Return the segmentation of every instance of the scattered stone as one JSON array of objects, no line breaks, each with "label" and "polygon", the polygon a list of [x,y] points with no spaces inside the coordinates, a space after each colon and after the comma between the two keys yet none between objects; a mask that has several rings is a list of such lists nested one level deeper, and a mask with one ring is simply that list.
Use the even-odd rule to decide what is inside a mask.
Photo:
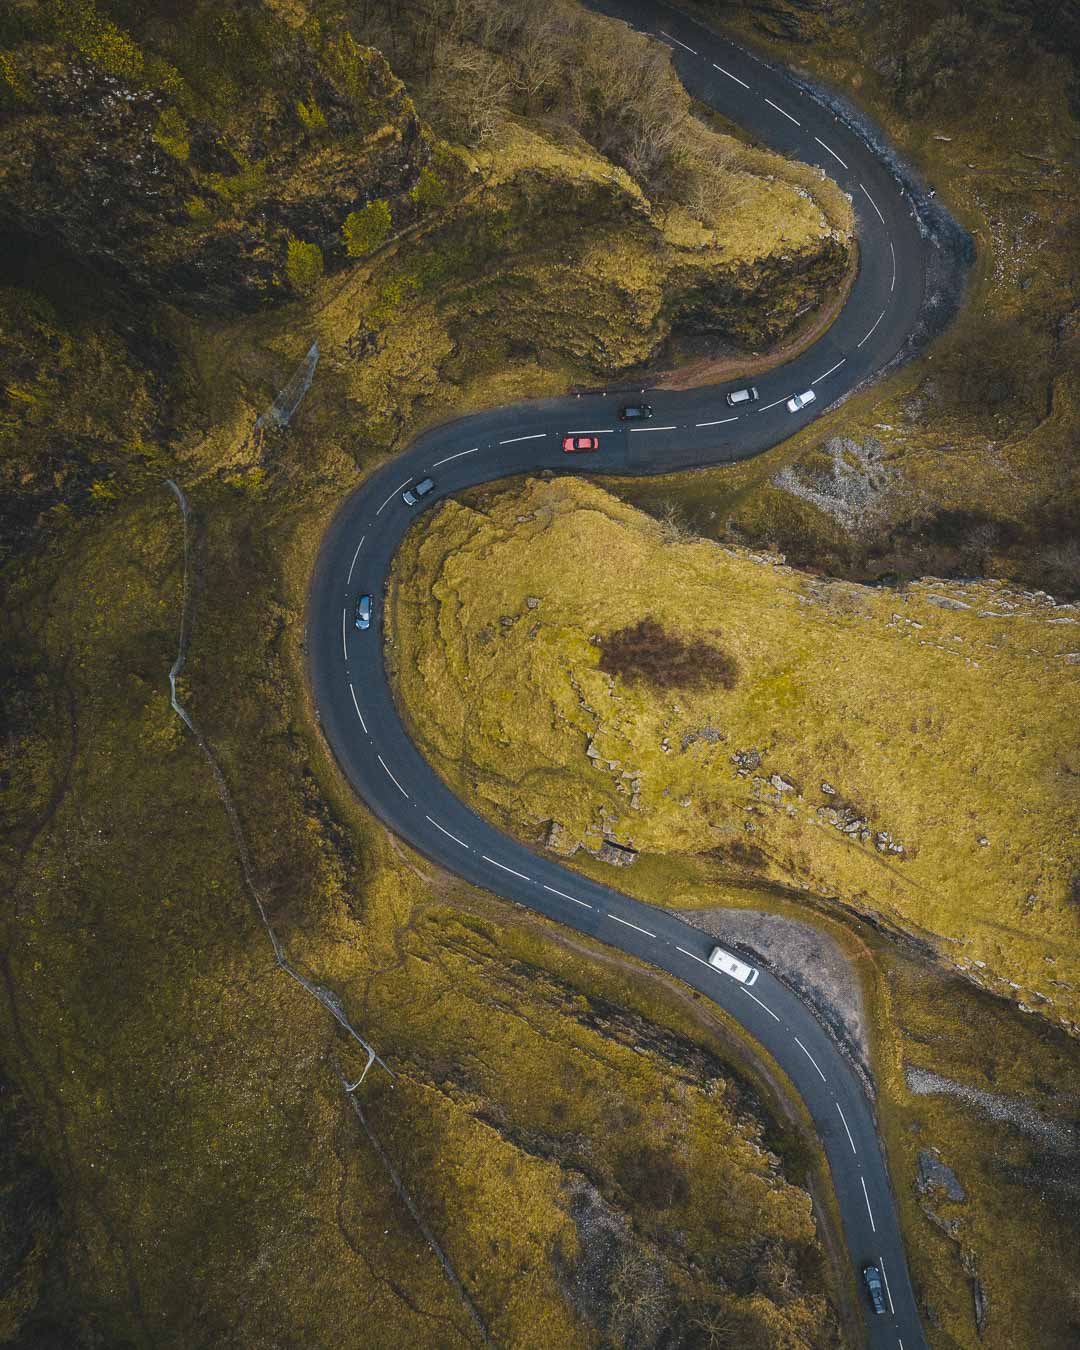
[{"label": "scattered stone", "polygon": [[947,596],[937,595],[927,595],[926,598],[928,602],[942,608],[952,610],[969,610],[973,607],[966,603]]},{"label": "scattered stone", "polygon": [[537,608],[540,603],[540,598],[532,596],[526,597],[526,602],[527,608],[531,610]]},{"label": "scattered stone", "polygon": [[755,749],[744,751],[735,751],[731,757],[732,762],[736,765],[738,776],[747,776],[761,765],[762,759],[761,753]]},{"label": "scattered stone", "polygon": [[597,859],[610,865],[623,867],[632,865],[638,856],[637,851],[631,847],[620,844],[612,840],[605,838],[601,847],[593,854]]},{"label": "scattered stone", "polygon": [[781,777],[778,773],[773,773],[769,779],[769,784],[778,792],[782,794],[788,792],[796,791],[794,785]]},{"label": "scattered stone", "polygon": [[837,790],[833,786],[826,782],[821,782],[820,789],[826,796],[833,796],[837,795]]},{"label": "scattered stone", "polygon": [[549,823],[547,834],[545,840],[545,848],[563,857],[571,857],[577,852],[578,844],[571,838],[562,824],[553,819]]},{"label": "scattered stone", "polygon": [[918,1157],[918,1169],[916,1185],[919,1191],[924,1194],[935,1189],[943,1191],[948,1199],[960,1203],[965,1201],[966,1193],[953,1171],[936,1156],[936,1150],[920,1150]]},{"label": "scattered stone", "polygon": [[987,837],[981,835],[977,837],[976,843],[981,847],[989,847],[989,841]]}]

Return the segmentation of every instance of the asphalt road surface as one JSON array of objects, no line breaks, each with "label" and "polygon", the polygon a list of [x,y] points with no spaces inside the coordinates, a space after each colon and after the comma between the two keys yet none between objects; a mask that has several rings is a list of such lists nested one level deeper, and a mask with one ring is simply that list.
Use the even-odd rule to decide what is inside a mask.
[{"label": "asphalt road surface", "polygon": [[[892,1189],[869,1102],[848,1063],[808,1007],[765,969],[751,990],[705,964],[712,941],[671,914],[579,876],[495,829],[457,799],[414,746],[395,707],[382,656],[382,596],[392,560],[405,532],[444,497],[493,479],[550,469],[562,473],[652,473],[748,458],[780,442],[895,358],[919,322],[929,251],[912,198],[860,134],[783,72],[665,6],[631,0],[595,6],[668,44],[688,89],[779,152],[819,165],[851,195],[857,218],[861,267],[848,301],[829,331],[798,357],[754,380],[761,400],[750,408],[732,409],[723,401],[728,385],[648,394],[656,417],[640,427],[620,424],[616,414],[625,397],[594,395],[539,401],[480,414],[432,429],[372,476],[348,499],[325,537],[312,585],[308,631],[310,675],[322,727],[338,763],[358,794],[385,825],[425,856],[466,880],[666,970],[713,1000],[745,1027],[779,1063],[806,1102],[827,1154],[870,1346],[914,1350],[926,1345],[908,1271]],[[872,1314],[859,1273],[868,1262],[878,1265],[886,1279],[888,1312]],[[569,457],[561,452],[561,436],[580,431],[599,435],[600,453]],[[402,490],[429,475],[436,487],[416,508],[403,503]],[[371,629],[356,631],[353,611],[361,593],[374,596]],[[786,411],[786,397],[812,387],[818,400],[800,414]]]}]

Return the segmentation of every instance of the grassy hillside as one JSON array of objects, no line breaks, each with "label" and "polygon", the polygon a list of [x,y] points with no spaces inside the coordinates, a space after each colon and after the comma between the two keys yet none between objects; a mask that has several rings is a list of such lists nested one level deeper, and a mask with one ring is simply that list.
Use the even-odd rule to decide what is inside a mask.
[{"label": "grassy hillside", "polygon": [[989,583],[920,582],[898,590],[877,590],[797,573],[772,559],[685,537],[575,478],[483,494],[482,505],[445,504],[428,528],[413,531],[402,551],[391,598],[393,670],[418,741],[453,785],[518,833],[541,842],[554,824],[558,850],[598,849],[606,837],[653,856],[710,855],[755,878],[810,892],[931,942],[946,960],[1075,1031],[1080,1008],[1067,972],[1076,968],[1075,877],[1066,846],[1078,805],[1060,736],[1061,712],[1076,696],[1075,611]]},{"label": "grassy hillside", "polygon": [[[839,1336],[821,1162],[774,1073],[687,996],[429,871],[382,836],[339,783],[315,729],[303,682],[303,603],[319,537],[343,493],[430,419],[615,373],[645,359],[677,327],[703,326],[755,345],[788,335],[798,310],[833,298],[851,263],[849,207],[827,182],[693,125],[664,50],[566,6],[572,42],[556,47],[548,84],[562,88],[583,31],[594,83],[606,57],[629,54],[650,79],[558,115],[541,91],[508,93],[479,127],[460,120],[469,100],[436,101],[419,55],[378,49],[357,13],[335,6],[18,2],[0,15],[0,333],[0,464],[4,543],[2,815],[4,876],[0,1250],[0,1336],[32,1345],[179,1345],[476,1343],[476,1326],[420,1235],[341,1088],[363,1063],[325,1009],[273,965],[210,767],[168,703],[181,609],[182,523],[163,479],[175,477],[193,502],[195,632],[178,691],[217,755],[270,917],[298,971],[328,987],[398,1075],[369,1077],[360,1095],[367,1119],[498,1344],[710,1343],[832,1345]],[[315,340],[321,353],[313,384],[287,427],[254,426]],[[669,110],[649,162],[626,154],[644,117],[638,91]],[[482,59],[513,70],[525,29]],[[474,33],[455,33],[454,61],[481,50]]]}]

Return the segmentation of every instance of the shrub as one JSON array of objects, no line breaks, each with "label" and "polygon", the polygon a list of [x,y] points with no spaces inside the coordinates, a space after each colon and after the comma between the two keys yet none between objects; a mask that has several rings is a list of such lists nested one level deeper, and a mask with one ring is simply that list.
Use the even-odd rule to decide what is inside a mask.
[{"label": "shrub", "polygon": [[302,100],[298,100],[296,107],[301,122],[309,134],[316,135],[326,130],[328,121],[313,96],[309,105],[305,104]]},{"label": "shrub", "polygon": [[349,257],[360,257],[372,251],[384,242],[391,228],[391,214],[388,200],[378,199],[367,203],[361,210],[352,212],[347,216],[342,231]]},{"label": "shrub", "polygon": [[734,687],[738,674],[737,665],[729,654],[700,640],[686,641],[665,631],[657,621],[647,618],[634,625],[616,631],[603,641],[599,665],[602,671],[631,683],[645,682],[659,688],[699,689],[715,685],[730,689]]},{"label": "shrub", "polygon": [[287,247],[286,272],[288,280],[293,289],[301,294],[309,294],[316,286],[322,277],[324,269],[323,255],[318,245],[290,237]]},{"label": "shrub", "polygon": [[418,181],[410,191],[410,197],[422,210],[435,209],[444,204],[447,194],[446,185],[440,177],[426,166],[421,171]]}]

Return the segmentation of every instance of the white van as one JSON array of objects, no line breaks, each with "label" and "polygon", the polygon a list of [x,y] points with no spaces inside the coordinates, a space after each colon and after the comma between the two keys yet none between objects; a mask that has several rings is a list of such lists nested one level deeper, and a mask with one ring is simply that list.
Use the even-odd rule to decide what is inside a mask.
[{"label": "white van", "polygon": [[759,975],[759,970],[746,964],[721,947],[717,946],[713,948],[708,959],[709,964],[743,984],[749,986],[755,983]]}]

